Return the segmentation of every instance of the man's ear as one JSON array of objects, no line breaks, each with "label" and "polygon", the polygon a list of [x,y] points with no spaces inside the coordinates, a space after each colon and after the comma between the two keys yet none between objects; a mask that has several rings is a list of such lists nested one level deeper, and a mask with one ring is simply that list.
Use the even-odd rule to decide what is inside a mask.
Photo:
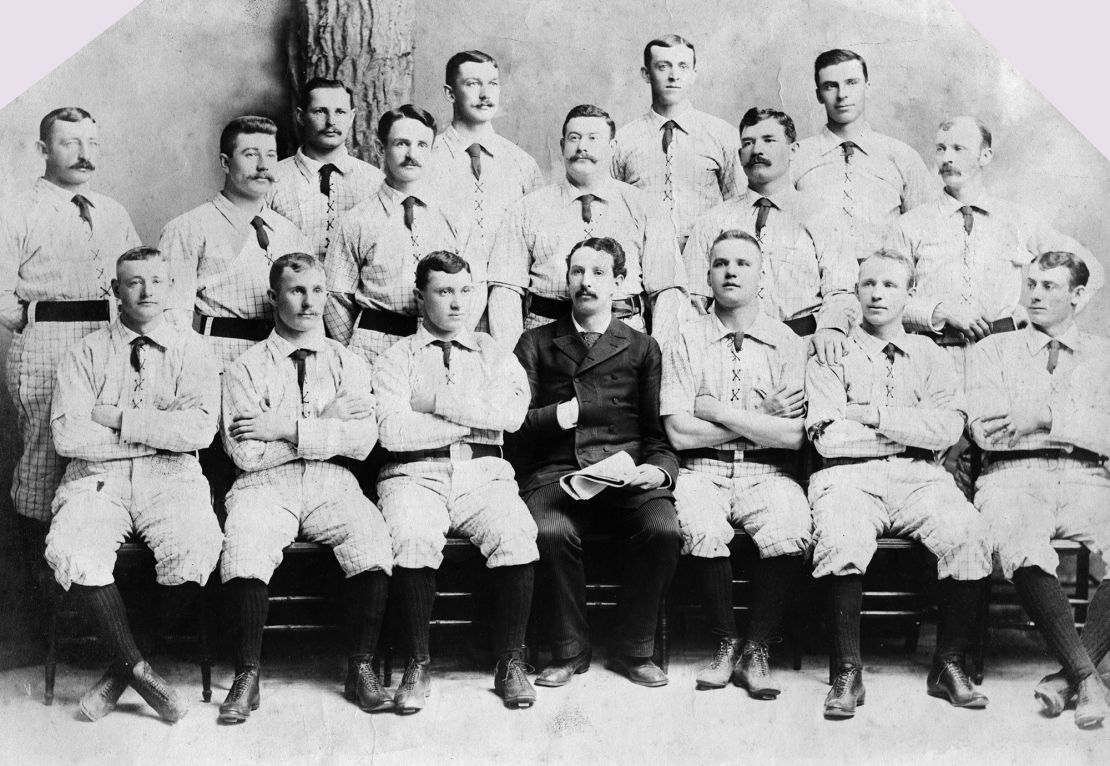
[{"label": "man's ear", "polygon": [[455,104],[456,98],[453,86],[446,84],[442,85],[444,97],[450,104]]},{"label": "man's ear", "polygon": [[113,278],[111,281],[111,285],[112,291],[116,298],[119,298],[119,282],[117,278]]},{"label": "man's ear", "polygon": [[219,156],[220,158],[220,166],[224,173],[229,173],[229,156],[221,152]]}]

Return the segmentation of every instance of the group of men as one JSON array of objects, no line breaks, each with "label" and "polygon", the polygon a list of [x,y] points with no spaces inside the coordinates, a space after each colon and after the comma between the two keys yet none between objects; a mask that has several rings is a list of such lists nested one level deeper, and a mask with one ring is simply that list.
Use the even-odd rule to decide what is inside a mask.
[{"label": "group of men", "polygon": [[[134,641],[112,573],[117,546],[134,531],[153,549],[167,615],[182,611],[218,565],[231,611],[235,675],[218,719],[239,724],[260,705],[259,672],[270,577],[297,536],[331,545],[345,574],[347,697],[365,711],[420,711],[430,690],[429,626],[446,535],[463,534],[480,549],[493,576],[494,687],[510,708],[537,701],[521,654],[534,591],[552,658],[534,683],[560,687],[591,667],[582,538],[590,526],[615,523],[627,538],[627,563],[612,667],[638,685],[664,686],[668,677],[651,659],[659,606],[681,553],[689,556],[717,649],[696,682],[709,690],[735,683],[760,700],[780,695],[767,651],[809,566],[829,591],[837,670],[823,710],[828,718],[851,717],[865,698],[860,647],[862,579],[882,534],[910,535],[937,555],[938,643],[926,690],[960,708],[988,704],[963,671],[982,585],[995,556],[1063,666],[1035,689],[1050,715],[1073,705],[1081,728],[1110,717],[1110,694],[1095,669],[1110,648],[1110,588],[1096,589],[1081,638],[1057,579],[1052,537],[1070,537],[1103,554],[1110,544],[1109,346],[1075,327],[1075,316],[1103,281],[1099,261],[1030,211],[987,194],[982,175],[992,156],[990,130],[971,116],[944,120],[936,136],[939,184],[913,149],[868,127],[864,115],[869,84],[866,62],[851,50],[828,50],[815,59],[816,96],[828,118],[821,134],[798,142],[792,118],[773,108],[748,109],[735,129],[690,104],[698,63],[692,43],[671,34],[648,42],[641,71],[653,94],[650,112],[619,130],[599,106],[574,106],[562,125],[563,174],[546,186],[535,160],[492,129],[502,87],[496,60],[476,50],[449,59],[444,88],[454,121],[440,134],[429,111],[407,104],[381,115],[382,171],[346,153],[356,104],[338,80],[310,79],[295,114],[304,140],[294,156],[278,162],[274,122],[250,115],[230,121],[219,138],[224,187],[209,201],[167,223],[157,248],[142,246],[123,208],[86,188],[97,162],[98,128],[88,111],[70,107],[50,112],[39,127],[46,172],[0,221],[0,323],[15,333],[6,369],[24,443],[12,490],[29,552],[42,556],[92,617],[114,663],[79,703],[89,720],[106,715],[129,685],[170,722],[188,711],[180,695],[151,668]],[[751,617],[741,638],[733,614],[729,543],[739,526],[758,547]],[[406,668],[395,693],[383,688],[371,665],[387,599],[394,603]],[[559,480],[608,459],[626,459],[615,486],[584,500],[573,496]],[[209,491],[227,511],[221,531]],[[515,431],[509,464],[503,437]]]}]

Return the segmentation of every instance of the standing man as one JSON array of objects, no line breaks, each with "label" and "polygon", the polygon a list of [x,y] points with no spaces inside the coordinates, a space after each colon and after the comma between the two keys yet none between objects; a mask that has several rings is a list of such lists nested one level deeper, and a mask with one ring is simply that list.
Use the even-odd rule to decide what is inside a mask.
[{"label": "standing man", "polygon": [[435,252],[422,258],[416,269],[416,295],[424,320],[421,328],[380,355],[374,369],[374,389],[377,395],[380,442],[389,452],[377,485],[382,513],[390,530],[394,553],[393,591],[402,644],[409,659],[394,702],[400,714],[422,710],[430,685],[429,627],[435,594],[435,578],[449,530],[466,536],[481,550],[492,573],[494,593],[493,638],[498,658],[493,685],[507,707],[530,707],[536,699],[521,658],[530,610],[537,548],[535,524],[520,496],[511,465],[501,457],[502,431],[516,431],[524,421],[529,399],[528,381],[516,358],[488,335],[472,331],[467,324],[468,305],[477,298],[467,262],[453,253]]},{"label": "standing man", "polygon": [[737,195],[740,188],[737,135],[728,122],[693,108],[689,97],[697,76],[695,47],[692,43],[677,35],[670,34],[650,41],[644,48],[641,75],[650,86],[652,102],[649,112],[621,128],[617,134],[617,149],[613,154],[612,177],[648,192],[668,210],[676,231],[680,250],[684,247],[694,221],[714,206]]},{"label": "standing man", "polygon": [[375,193],[385,178],[379,169],[349,154],[346,145],[356,111],[350,89],[342,81],[316,77],[309,80],[302,89],[300,103],[295,112],[295,119],[301,130],[302,143],[295,154],[277,163],[273,170],[274,181],[269,195],[270,205],[276,212],[292,221],[310,241],[313,253],[322,261],[341,217],[350,209]]},{"label": "standing man", "polygon": [[58,364],[66,350],[91,332],[106,326],[116,307],[110,288],[117,256],[141,243],[126,211],[116,201],[87,189],[99,159],[98,125],[85,109],[65,107],[49,112],[40,123],[37,147],[45,162],[45,171],[28,192],[20,195],[0,219],[0,324],[14,333],[6,362],[8,389],[15,407],[24,448],[12,480],[12,497],[17,514],[24,520],[25,550],[36,560],[42,556],[44,534],[51,517],[51,502],[65,467],[65,460],[57,455],[51,438],[50,411]]},{"label": "standing man", "polygon": [[[670,583],[682,542],[672,492],[679,465],[658,417],[661,355],[657,342],[613,316],[612,303],[626,277],[625,253],[616,239],[589,238],[573,246],[567,259],[567,288],[572,300],[572,312],[551,323],[524,332],[514,350],[527,374],[531,392],[529,410],[520,433],[537,448],[523,457],[521,493],[538,525],[541,589],[547,592],[553,659],[535,680],[540,686],[561,686],[589,668],[590,657],[581,535],[600,517],[615,518],[628,538],[626,577],[621,593],[623,623],[619,629],[613,668],[641,686],[665,686],[668,677],[651,660],[660,601]],[[623,487],[607,489],[591,500],[574,500],[559,486],[561,477],[624,451],[636,465]]]},{"label": "standing man", "polygon": [[136,532],[153,551],[157,581],[178,598],[171,598],[179,607],[199,593],[218,561],[222,533],[211,505],[208,486],[194,451],[211,443],[219,413],[218,367],[202,340],[191,331],[177,328],[163,317],[164,300],[172,284],[166,261],[155,248],[136,247],[119,257],[111,287],[120,301],[120,316],[108,327],[92,333],[69,350],[60,365],[50,421],[58,453],[71,459],[53,502],[53,514],[45,555],[61,586],[75,595],[114,660],[110,669],[80,700],[81,714],[94,722],[111,711],[129,684],[166,720],[174,723],[188,712],[187,702],[143,659],[133,637],[122,598],[113,578],[117,548],[128,535]]},{"label": "standing man", "polygon": [[1033,618],[1062,669],[1042,679],[1034,693],[1048,715],[1055,716],[1074,703],[1076,724],[1081,728],[1097,726],[1110,715],[1110,693],[1095,669],[1110,650],[1110,590],[1105,581],[1093,592],[1081,638],[1075,631],[1073,611],[1056,577],[1058,556],[1049,543],[1055,537],[1082,542],[1093,554],[1105,557],[1110,550],[1110,483],[1105,464],[1110,451],[1110,341],[1078,330],[1074,316],[1085,299],[1090,270],[1077,254],[1056,251],[1040,254],[1028,269],[1026,299],[1030,325],[1019,332],[989,337],[976,345],[971,355],[968,379],[971,434],[985,452],[983,473],[976,486],[975,502],[989,525],[993,545],[1005,576],[1012,579],[1028,614]]},{"label": "standing man", "polygon": [[757,294],[765,313],[789,326],[799,336],[811,336],[821,360],[840,352],[858,313],[858,304],[852,291],[857,270],[856,260],[833,248],[818,247],[812,233],[805,224],[805,212],[800,193],[795,190],[790,179],[791,159],[798,147],[793,120],[782,111],[755,107],[746,112],[740,122],[740,161],[747,178],[747,188],[737,197],[719,204],[696,221],[683,255],[691,291],[705,306],[713,295],[703,275],[710,266],[710,248],[722,231],[737,229],[755,235],[763,254]]},{"label": "standing man", "polygon": [[220,163],[225,175],[224,188],[209,201],[168,222],[161,235],[160,248],[171,264],[178,266],[182,276],[174,282],[174,295],[168,307],[181,310],[199,333],[206,336],[223,369],[254,344],[266,338],[272,325],[271,306],[267,299],[267,275],[275,259],[286,253],[307,251],[310,245],[295,224],[265,205],[274,181],[273,168],[277,165],[276,125],[265,117],[243,116],[228,122],[220,136]]},{"label": "standing man", "polygon": [[282,550],[299,535],[330,546],[346,576],[343,597],[348,613],[348,670],[344,695],[367,713],[392,708],[392,700],[371,667],[387,596],[391,559],[388,532],[377,508],[362,494],[355,476],[335,458],[366,459],[377,438],[369,368],[363,359],[324,336],[322,317],[326,296],[324,271],[315,257],[302,252],[279,257],[271,268],[269,297],[275,319],[275,331],[229,366],[223,377],[223,441],[227,451],[241,471],[226,499],[227,516],[220,570],[234,617],[232,628],[236,675],[218,716],[222,724],[242,723],[259,704],[259,664],[268,605],[268,581],[282,559]]},{"label": "standing man", "polygon": [[[712,312],[685,324],[664,355],[660,410],[667,435],[678,451],[682,466],[674,493],[685,553],[692,557],[710,627],[718,648],[712,660],[697,676],[698,688],[722,688],[732,678],[757,699],[775,699],[781,690],[770,674],[768,641],[774,637],[794,593],[799,589],[812,534],[811,510],[798,480],[798,449],[804,444],[804,381],[807,344],[782,323],[766,315],[758,300],[762,256],[758,240],[743,230],[723,231],[712,246],[707,278],[713,299]],[[754,599],[747,637],[741,642],[733,613],[730,550],[735,523],[750,535],[761,554],[753,578]]]},{"label": "standing man", "polygon": [[521,148],[495,132],[493,122],[499,111],[501,91],[500,73],[497,60],[482,51],[472,50],[456,53],[447,61],[444,94],[454,111],[451,125],[436,137],[432,152],[436,175],[436,189],[451,199],[455,208],[466,212],[473,221],[474,249],[488,255],[495,234],[506,209],[543,184],[543,177],[535,160]]},{"label": "standing man", "polygon": [[938,192],[937,185],[918,153],[902,142],[874,131],[866,121],[865,112],[869,86],[867,65],[862,57],[850,50],[834,49],[819,54],[814,65],[817,101],[825,108],[827,123],[819,134],[801,141],[793,163],[795,185],[832,236],[826,246],[836,248],[841,255],[861,260],[883,246],[890,227],[896,217],[934,198]]},{"label": "standing man", "polygon": [[566,178],[535,191],[511,209],[498,232],[488,278],[491,284],[489,314],[491,333],[500,343],[514,344],[522,331],[568,316],[571,306],[565,280],[565,254],[578,242],[588,238],[610,238],[618,242],[627,256],[627,276],[620,282],[612,304],[617,317],[626,320],[636,329],[644,329],[649,313],[652,318],[651,331],[656,337],[671,337],[687,314],[686,281],[670,220],[663,208],[647,193],[612,178],[609,174],[614,147],[615,125],[607,113],[594,105],[579,105],[570,110],[564,122],[560,144],[566,170]]},{"label": "standing man", "polygon": [[479,292],[468,329],[473,328],[484,310],[486,253],[470,250],[471,220],[455,210],[441,192],[429,182],[429,166],[436,125],[431,113],[407,103],[382,115],[377,126],[377,136],[383,147],[386,179],[375,195],[351,209],[340,223],[338,234],[331,242],[326,260],[328,299],[325,319],[329,334],[371,362],[399,339],[416,333],[420,310],[413,292],[415,267],[424,255],[437,250],[459,253],[469,264]]},{"label": "standing man", "polygon": [[861,261],[857,289],[863,323],[851,331],[849,352],[837,363],[825,364],[814,358],[807,363],[806,392],[809,398],[806,428],[823,461],[823,469],[810,476],[809,491],[815,529],[814,578],[829,578],[837,673],[825,701],[825,718],[851,718],[864,696],[859,635],[863,577],[882,534],[906,535],[924,544],[937,558],[939,612],[936,650],[927,682],[928,694],[944,698],[957,707],[983,708],[989,700],[972,685],[962,666],[974,631],[983,578],[990,575],[992,564],[985,523],[937,461],[937,453],[957,442],[964,428],[966,407],[951,360],[928,339],[906,334],[902,326],[903,308],[914,290],[914,269],[907,256],[884,249]]}]

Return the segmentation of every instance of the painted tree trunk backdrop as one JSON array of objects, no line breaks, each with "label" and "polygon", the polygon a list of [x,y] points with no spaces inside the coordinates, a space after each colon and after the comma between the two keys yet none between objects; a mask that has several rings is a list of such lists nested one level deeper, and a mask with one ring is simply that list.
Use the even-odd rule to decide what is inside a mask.
[{"label": "painted tree trunk backdrop", "polygon": [[357,112],[349,143],[351,153],[376,165],[380,164],[380,150],[373,135],[380,115],[389,109],[411,101],[414,87],[414,54],[415,0],[298,0],[299,8],[297,22],[292,32],[289,54],[294,100],[299,99],[300,89],[308,79],[318,76],[342,80],[353,90]]}]

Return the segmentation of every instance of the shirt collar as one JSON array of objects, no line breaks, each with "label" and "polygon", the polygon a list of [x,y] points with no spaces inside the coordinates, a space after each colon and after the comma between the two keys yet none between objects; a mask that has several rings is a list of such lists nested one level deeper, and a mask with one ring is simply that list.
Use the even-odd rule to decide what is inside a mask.
[{"label": "shirt collar", "polygon": [[[741,332],[743,337],[749,337],[758,342],[771,347],[777,347],[778,343],[776,339],[775,325],[779,324],[765,313],[760,311],[753,323]],[[710,311],[711,320],[712,338],[717,341],[732,337],[734,331],[725,326],[715,311]]]},{"label": "shirt collar", "polygon": [[[570,318],[573,326],[576,331],[581,335],[583,335],[587,332],[595,332],[586,330],[582,325],[580,325],[571,312]],[[611,317],[610,320],[605,329],[601,334],[607,332],[612,323]]]},{"label": "shirt collar", "polygon": [[[590,193],[597,197],[606,201],[611,201],[615,199],[619,196],[618,182],[610,176],[605,179],[594,189]],[[564,204],[570,204],[577,201],[577,199],[585,193],[572,185],[565,175],[559,183],[563,196]]]},{"label": "shirt collar", "polygon": [[347,152],[345,147],[341,158],[324,163],[309,157],[303,151],[303,147],[299,147],[295,155],[295,160],[306,170],[308,175],[312,177],[318,177],[320,168],[325,164],[331,164],[335,166],[341,174],[348,175],[353,169],[353,159]]},{"label": "shirt collar", "polygon": [[649,120],[656,128],[661,130],[663,125],[669,120],[674,121],[680,129],[689,134],[697,118],[697,111],[693,108],[692,103],[688,102],[679,108],[678,114],[666,118],[651,108],[647,115]]},{"label": "shirt collar", "polygon": [[867,333],[860,324],[851,330],[851,336],[862,349],[872,363],[883,356],[883,350],[888,343],[893,344],[904,356],[910,356],[909,345],[907,341],[907,332],[899,325],[895,336],[885,340]]},{"label": "shirt collar", "polygon": [[961,201],[953,197],[946,191],[938,198],[943,210],[947,211],[951,214],[955,214],[963,206],[971,206],[988,215],[995,209],[996,198],[984,189],[974,199],[967,201]]},{"label": "shirt collar", "polygon": [[380,187],[378,195],[387,211],[392,211],[402,206],[403,200],[410,196],[414,197],[427,208],[430,197],[426,194],[426,187],[423,185],[418,185],[417,189],[413,192],[403,193],[393,188],[387,183],[383,182]]},{"label": "shirt collar", "polygon": [[[452,123],[440,134],[440,138],[446,142],[454,154],[463,154],[473,141],[467,143]],[[484,153],[492,157],[496,156],[498,152],[495,151],[499,137],[496,132],[492,132],[489,136],[477,142],[480,146]]]},{"label": "shirt collar", "polygon": [[866,154],[874,154],[875,147],[874,145],[876,134],[867,123],[863,123],[857,136],[849,139],[843,139],[837,136],[825,125],[819,135],[821,137],[823,149],[821,154],[826,154],[834,150],[838,151],[841,144],[847,141],[851,141],[862,151]]},{"label": "shirt collar", "polygon": [[294,351],[304,348],[317,353],[326,350],[326,340],[322,327],[320,332],[301,339],[295,344],[280,335],[275,328],[271,332],[266,341],[277,357],[287,357]]},{"label": "shirt collar", "polygon": [[[168,349],[174,342],[177,336],[172,325],[163,316],[154,328],[148,330],[144,335],[151,340],[162,349]],[[141,336],[118,319],[112,325],[111,332],[125,345],[129,345],[136,338]]]},{"label": "shirt collar", "polygon": [[215,195],[212,201],[214,205],[217,209],[232,225],[240,228],[249,227],[254,217],[261,215],[265,209],[265,205],[263,201],[259,201],[259,207],[258,211],[251,213],[244,211],[238,207],[227,197],[221,191]]},{"label": "shirt collar", "polygon": [[780,210],[785,210],[795,202],[799,194],[793,186],[787,185],[785,188],[773,194],[762,194],[748,187],[744,191],[741,196],[747,206],[754,206],[755,202],[764,196],[768,199]]},{"label": "shirt collar", "polygon": [[64,189],[43,177],[38,177],[35,182],[35,188],[48,195],[60,206],[69,204],[71,206],[73,197],[78,194],[85,197],[91,207],[95,207],[88,191],[84,190],[74,192]]},{"label": "shirt collar", "polygon": [[[472,330],[464,330],[450,340],[454,343],[473,351],[480,351],[480,347],[476,333]],[[414,342],[417,348],[423,348],[436,342],[443,339],[438,338],[430,333],[422,323],[415,334]]]},{"label": "shirt collar", "polygon": [[1031,324],[1025,328],[1027,345],[1030,355],[1034,355],[1041,351],[1051,340],[1056,340],[1062,345],[1074,351],[1079,350],[1082,342],[1082,337],[1077,325],[1074,323],[1062,334],[1055,339]]}]

